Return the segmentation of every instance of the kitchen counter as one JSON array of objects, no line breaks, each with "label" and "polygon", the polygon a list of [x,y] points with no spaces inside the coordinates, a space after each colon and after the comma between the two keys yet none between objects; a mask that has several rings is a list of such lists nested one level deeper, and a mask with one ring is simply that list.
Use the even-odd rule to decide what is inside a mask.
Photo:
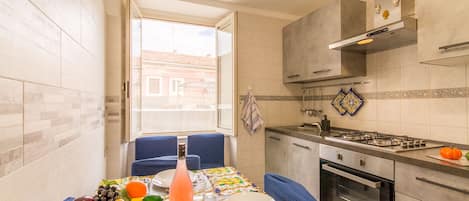
[{"label": "kitchen counter", "polygon": [[430,158],[426,155],[439,155],[439,148],[412,151],[395,153],[368,148],[327,140],[326,137],[330,134],[327,132],[321,132],[317,129],[299,129],[295,126],[287,126],[283,127],[267,127],[265,131],[270,131],[306,140],[341,148],[378,157],[384,158],[421,167],[459,176],[469,178],[469,167],[465,167],[459,166],[435,159]]}]

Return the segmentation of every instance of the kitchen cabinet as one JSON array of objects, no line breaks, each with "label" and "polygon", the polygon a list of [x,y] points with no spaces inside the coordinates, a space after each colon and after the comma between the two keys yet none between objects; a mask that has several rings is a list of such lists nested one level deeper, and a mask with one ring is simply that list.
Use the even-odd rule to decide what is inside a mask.
[{"label": "kitchen cabinet", "polygon": [[296,138],[292,138],[290,141],[290,145],[288,151],[287,157],[288,165],[288,171],[287,176],[292,179],[303,185],[315,198],[319,198],[320,192],[320,168],[319,149],[319,145],[316,143]]},{"label": "kitchen cabinet", "polygon": [[358,76],[366,75],[366,57],[364,53],[344,52],[329,49],[329,44],[347,38],[365,31],[366,3],[358,0],[334,0],[326,5],[306,16],[284,27],[283,32],[283,66],[284,82],[289,83],[306,82]]},{"label": "kitchen cabinet", "polygon": [[422,0],[416,1],[416,5],[418,20],[418,55],[419,61],[424,63],[449,66],[465,64],[469,64],[469,27],[466,20],[469,19],[469,3],[465,0],[453,0],[449,2],[448,1],[434,0]]},{"label": "kitchen cabinet", "polygon": [[288,136],[272,132],[266,131],[265,148],[266,157],[265,155],[266,164],[266,172],[276,173],[283,176],[286,176],[288,172],[287,167],[287,157],[288,147],[290,142]]},{"label": "kitchen cabinet", "polygon": [[309,141],[280,134],[275,132],[267,131],[266,134],[265,150],[266,156],[266,172],[276,173],[291,179],[303,185],[313,196],[319,200],[320,190],[320,169],[319,148],[319,144]]},{"label": "kitchen cabinet", "polygon": [[395,165],[395,184],[396,196],[396,201],[418,200],[425,201],[440,201],[444,200],[459,201],[467,201],[469,194],[469,179],[424,168],[404,163],[396,162]]}]

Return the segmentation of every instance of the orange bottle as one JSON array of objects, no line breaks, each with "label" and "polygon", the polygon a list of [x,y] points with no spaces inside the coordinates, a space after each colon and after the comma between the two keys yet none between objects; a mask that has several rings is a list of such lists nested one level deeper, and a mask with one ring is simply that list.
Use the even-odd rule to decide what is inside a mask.
[{"label": "orange bottle", "polygon": [[171,184],[169,193],[170,201],[193,201],[193,188],[191,180],[187,169],[186,160],[186,146],[183,142],[178,145],[178,158],[176,170],[175,175]]}]

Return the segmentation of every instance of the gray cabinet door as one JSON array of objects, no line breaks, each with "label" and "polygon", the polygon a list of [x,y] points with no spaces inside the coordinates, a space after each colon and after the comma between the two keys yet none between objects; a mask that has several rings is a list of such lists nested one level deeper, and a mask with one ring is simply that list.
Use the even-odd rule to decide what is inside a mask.
[{"label": "gray cabinet door", "polygon": [[408,199],[411,197],[416,200],[429,201],[467,201],[469,197],[469,194],[461,192],[465,191],[469,192],[469,179],[448,174],[403,163],[397,162],[395,164],[395,189],[398,194],[406,195]]},{"label": "gray cabinet door", "polygon": [[266,165],[266,172],[278,174],[283,176],[287,176],[287,154],[289,143],[289,139],[287,136],[268,131],[266,132],[265,147],[265,151],[266,157],[265,155]]},{"label": "gray cabinet door", "polygon": [[288,154],[288,177],[293,180],[301,184],[317,199],[319,199],[320,191],[320,169],[319,148],[319,144],[309,141],[304,140],[297,138],[290,138],[290,144]]},{"label": "gray cabinet door", "polygon": [[306,47],[304,43],[305,37],[305,32],[301,22],[295,22],[283,28],[283,74],[285,83],[296,82],[300,81],[305,79],[305,74],[304,70],[306,65],[306,54],[305,56]]},{"label": "gray cabinet door", "polygon": [[[416,1],[417,14],[418,18],[418,57],[421,62],[440,65],[456,65],[469,63],[469,26],[467,22],[469,18],[469,2],[466,0],[454,0],[450,1],[434,0],[423,0],[421,1]],[[441,50],[440,47],[444,47],[446,46],[451,48],[445,50]],[[456,45],[452,47],[451,45]]]}]

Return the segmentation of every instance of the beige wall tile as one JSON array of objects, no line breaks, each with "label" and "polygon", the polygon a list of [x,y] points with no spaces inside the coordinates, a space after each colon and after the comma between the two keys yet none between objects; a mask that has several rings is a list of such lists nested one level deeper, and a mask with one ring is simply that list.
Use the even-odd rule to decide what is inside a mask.
[{"label": "beige wall tile", "polygon": [[468,135],[466,134],[468,133],[467,128],[463,127],[454,127],[434,126],[432,125],[430,129],[430,139],[440,141],[450,142],[454,143],[463,144],[467,142]]},{"label": "beige wall tile", "polygon": [[[382,66],[378,68],[377,79],[377,91],[381,92],[388,91],[399,91],[402,89],[401,82],[401,69],[399,65],[400,64],[392,64],[388,66]],[[377,60],[381,59],[383,58],[377,58],[379,59]]]},{"label": "beige wall tile", "polygon": [[24,162],[27,164],[44,156],[54,150],[67,144],[80,136],[80,95],[78,92],[52,87],[47,87],[33,84],[25,83],[24,88]]},{"label": "beige wall tile", "polygon": [[80,0],[31,0],[31,2],[38,6],[42,11],[56,23],[69,35],[76,41],[80,41],[80,17],[81,13],[80,9],[81,5],[80,4]]},{"label": "beige wall tile", "polygon": [[86,74],[87,65],[89,59],[88,54],[78,43],[73,40],[66,34],[62,34],[61,49],[61,55],[62,53],[61,62],[61,68],[62,66],[61,75],[61,87],[79,90],[83,90],[85,88],[85,84],[84,80],[87,80],[88,74]]},{"label": "beige wall tile", "polygon": [[427,139],[430,139],[430,126],[427,124],[415,124],[404,122],[402,122],[401,129],[401,134],[404,135],[412,137]]},{"label": "beige wall tile", "polygon": [[377,121],[394,122],[400,122],[401,120],[401,101],[402,100],[398,99],[397,100],[393,99],[394,100],[377,100]]},{"label": "beige wall tile", "polygon": [[53,85],[58,85],[60,81],[60,30],[40,11],[26,0],[19,0],[15,1],[4,1],[0,7],[3,17],[0,23],[0,38],[9,40],[6,42],[1,41],[0,52],[0,59],[2,63],[0,66],[0,75],[17,79],[30,81]]},{"label": "beige wall tile", "polygon": [[466,98],[444,98],[440,99],[432,99],[430,103],[430,122],[432,126],[446,126],[463,127],[467,127],[467,107]]},{"label": "beige wall tile", "polygon": [[465,87],[466,85],[466,68],[464,67],[451,67],[437,66],[431,65],[433,66],[429,66],[431,75],[431,89],[448,88],[452,88]]},{"label": "beige wall tile", "polygon": [[399,122],[391,122],[381,121],[377,121],[377,131],[383,133],[399,135],[401,134],[401,123]]},{"label": "beige wall tile", "polygon": [[430,124],[430,104],[431,100],[429,99],[403,99],[401,102],[401,120],[403,124],[423,124],[427,126]]},{"label": "beige wall tile", "polygon": [[430,67],[426,66],[427,65],[411,63],[410,64],[406,64],[402,66],[402,89],[405,90],[415,90],[430,89]]},{"label": "beige wall tile", "polygon": [[22,167],[23,163],[23,106],[22,108],[23,100],[23,86],[21,82],[4,79],[0,79],[0,85],[2,86],[0,89],[0,157],[0,178],[5,175]]}]

